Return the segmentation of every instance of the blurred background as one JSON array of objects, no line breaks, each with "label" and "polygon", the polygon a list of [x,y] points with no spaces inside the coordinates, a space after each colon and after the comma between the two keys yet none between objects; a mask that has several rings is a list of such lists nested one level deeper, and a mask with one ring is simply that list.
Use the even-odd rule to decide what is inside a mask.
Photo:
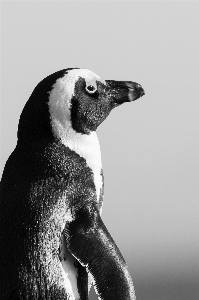
[{"label": "blurred background", "polygon": [[[102,218],[126,260],[134,282],[137,300],[199,300],[199,183],[199,51],[199,3],[194,1],[72,1],[3,1],[1,5],[1,143],[1,176],[6,161],[16,145],[18,120],[25,104],[37,83],[50,74],[58,70],[69,67],[79,67],[89,69],[105,79],[138,81],[144,88],[147,95],[132,103],[127,103],[115,109],[104,123],[99,127],[98,132],[101,147],[105,181],[105,193]],[[98,299],[92,288],[90,300]]]}]

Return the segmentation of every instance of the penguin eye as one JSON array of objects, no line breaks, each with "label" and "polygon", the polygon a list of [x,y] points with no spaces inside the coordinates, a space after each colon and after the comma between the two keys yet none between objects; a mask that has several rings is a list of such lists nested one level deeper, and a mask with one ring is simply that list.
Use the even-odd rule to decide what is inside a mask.
[{"label": "penguin eye", "polygon": [[92,85],[87,85],[86,87],[86,91],[90,94],[94,94],[96,92],[97,88],[96,86]]}]

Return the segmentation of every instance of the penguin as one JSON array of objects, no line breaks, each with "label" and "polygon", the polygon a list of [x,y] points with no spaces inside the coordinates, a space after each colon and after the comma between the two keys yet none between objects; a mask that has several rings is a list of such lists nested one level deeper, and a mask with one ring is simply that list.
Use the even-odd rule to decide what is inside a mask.
[{"label": "penguin", "polygon": [[126,102],[134,101],[144,95],[144,90],[138,83],[127,81],[104,80],[94,73],[86,69],[76,68],[67,68],[54,73],[44,79],[36,86],[24,107],[19,121],[16,147],[8,159],[5,166],[0,184],[0,300],[89,300],[89,288],[93,283],[100,300],[130,300],[135,299],[135,295],[133,283],[125,261],[121,253],[102,220],[101,216],[104,190],[104,180],[101,159],[100,147],[96,132],[97,127],[107,118],[112,109]]}]

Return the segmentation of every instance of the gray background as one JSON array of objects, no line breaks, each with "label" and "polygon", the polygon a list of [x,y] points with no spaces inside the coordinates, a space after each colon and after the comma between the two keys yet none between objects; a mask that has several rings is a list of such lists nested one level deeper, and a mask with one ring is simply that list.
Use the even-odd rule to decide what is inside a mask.
[{"label": "gray background", "polygon": [[[16,144],[16,136],[19,117],[25,103],[38,82],[48,75],[58,70],[69,67],[80,67],[89,69],[105,79],[130,80],[140,83],[145,89],[146,95],[135,102],[126,104],[116,108],[98,130],[101,147],[105,179],[105,196],[102,217],[109,231],[117,243],[127,262],[133,279],[138,300],[179,300],[199,300],[199,184],[199,116],[199,2],[166,2],[94,1],[52,2],[44,1],[10,2],[1,2],[2,15],[1,80],[2,97],[1,102],[1,174],[6,161]],[[96,299],[93,293],[90,299]]]}]

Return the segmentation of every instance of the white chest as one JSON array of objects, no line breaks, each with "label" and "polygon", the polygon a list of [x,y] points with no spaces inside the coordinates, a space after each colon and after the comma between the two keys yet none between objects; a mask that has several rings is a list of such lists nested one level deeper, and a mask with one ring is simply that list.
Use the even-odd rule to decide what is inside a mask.
[{"label": "white chest", "polygon": [[89,135],[84,135],[74,132],[66,142],[66,144],[70,149],[74,151],[78,154],[85,159],[88,166],[92,171],[94,176],[94,180],[95,188],[96,188],[97,200],[99,200],[100,192],[101,187],[102,189],[102,177],[100,173],[102,168],[101,157],[100,147],[96,132],[93,132]]},{"label": "white chest", "polygon": [[61,123],[57,119],[53,119],[52,122],[54,130],[57,136],[61,137],[61,142],[67,147],[74,151],[78,154],[85,159],[88,166],[93,172],[95,188],[96,188],[97,201],[99,201],[100,193],[102,186],[102,178],[101,173],[102,167],[100,147],[98,139],[96,132],[91,132],[90,135],[78,133],[72,129],[72,128],[69,124],[66,131],[66,126],[63,127]]}]

